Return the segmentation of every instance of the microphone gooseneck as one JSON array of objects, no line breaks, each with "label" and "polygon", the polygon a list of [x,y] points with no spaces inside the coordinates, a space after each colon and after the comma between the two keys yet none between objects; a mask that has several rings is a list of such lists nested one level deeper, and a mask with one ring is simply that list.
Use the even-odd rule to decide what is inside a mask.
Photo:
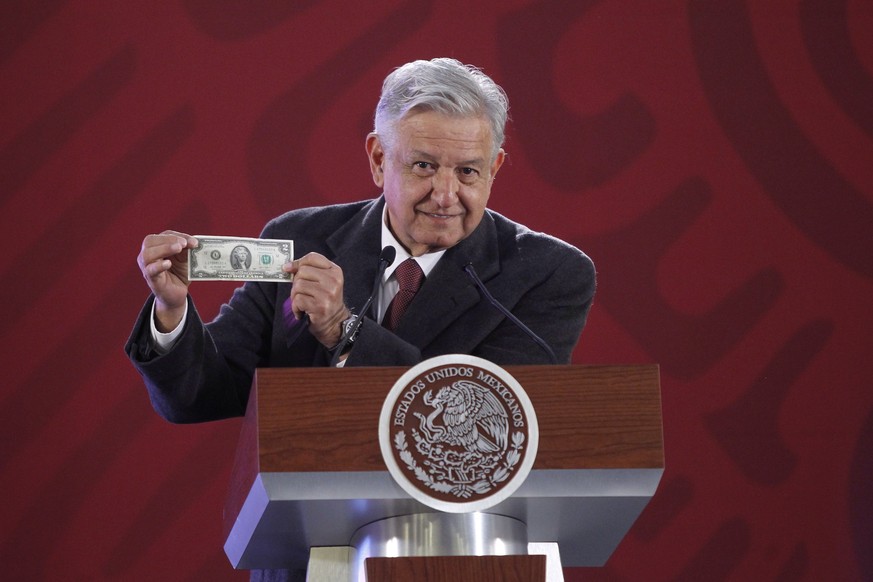
[{"label": "microphone gooseneck", "polygon": [[522,322],[504,306],[494,298],[477,275],[472,263],[468,263],[464,268],[465,273],[469,276],[482,295],[486,298],[489,303],[520,329],[548,355],[552,364],[559,364],[556,355],[548,344]]},{"label": "microphone gooseneck", "polygon": [[378,267],[371,293],[362,308],[358,317],[349,333],[344,334],[340,342],[333,351],[333,355],[331,359],[330,366],[335,367],[350,337],[354,337],[361,325],[377,293],[381,283],[381,279],[386,269],[394,262],[396,255],[396,249],[390,245],[383,248],[380,254]]}]

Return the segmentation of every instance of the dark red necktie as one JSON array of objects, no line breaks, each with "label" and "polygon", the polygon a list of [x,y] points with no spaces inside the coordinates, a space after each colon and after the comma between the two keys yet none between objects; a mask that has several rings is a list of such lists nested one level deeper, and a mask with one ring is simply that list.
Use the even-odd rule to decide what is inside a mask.
[{"label": "dark red necktie", "polygon": [[395,276],[400,286],[399,290],[390,303],[386,312],[382,325],[390,330],[396,329],[400,319],[418,291],[424,279],[424,274],[421,268],[415,260],[410,258],[401,263],[395,271]]}]

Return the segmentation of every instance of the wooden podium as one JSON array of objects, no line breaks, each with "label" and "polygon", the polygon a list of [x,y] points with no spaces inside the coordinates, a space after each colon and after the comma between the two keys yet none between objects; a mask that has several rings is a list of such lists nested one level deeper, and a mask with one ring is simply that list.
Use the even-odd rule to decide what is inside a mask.
[{"label": "wooden podium", "polygon": [[[256,373],[238,447],[224,513],[225,551],[235,569],[305,568],[311,547],[349,546],[360,528],[403,516],[436,514],[434,510],[412,499],[393,480],[383,462],[378,441],[378,423],[385,396],[406,367],[260,369]],[[529,476],[513,496],[482,513],[495,518],[517,520],[525,531],[528,542],[557,542],[563,566],[603,566],[654,493],[664,470],[659,374],[657,365],[607,366],[568,366],[506,366],[528,394],[538,416],[540,439],[538,455]],[[382,560],[370,560],[366,568],[393,569]]]}]

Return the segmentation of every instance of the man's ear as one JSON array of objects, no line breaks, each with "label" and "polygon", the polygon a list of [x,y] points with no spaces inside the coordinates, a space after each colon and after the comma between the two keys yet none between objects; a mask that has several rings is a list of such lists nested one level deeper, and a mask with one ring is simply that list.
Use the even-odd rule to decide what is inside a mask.
[{"label": "man's ear", "polygon": [[367,135],[365,146],[368,157],[373,180],[377,187],[382,188],[384,185],[384,178],[383,167],[385,160],[385,154],[382,142],[380,136],[374,132]]},{"label": "man's ear", "polygon": [[506,154],[503,148],[500,148],[497,153],[493,162],[490,169],[490,175],[492,182],[501,167],[505,159]]}]

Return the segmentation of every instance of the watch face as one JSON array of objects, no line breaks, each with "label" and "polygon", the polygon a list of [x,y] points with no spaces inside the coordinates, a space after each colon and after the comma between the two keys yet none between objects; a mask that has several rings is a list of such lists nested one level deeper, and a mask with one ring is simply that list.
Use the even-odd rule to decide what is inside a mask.
[{"label": "watch face", "polygon": [[343,335],[345,336],[349,334],[354,326],[358,318],[358,315],[352,315],[347,319],[346,319],[343,325]]}]

